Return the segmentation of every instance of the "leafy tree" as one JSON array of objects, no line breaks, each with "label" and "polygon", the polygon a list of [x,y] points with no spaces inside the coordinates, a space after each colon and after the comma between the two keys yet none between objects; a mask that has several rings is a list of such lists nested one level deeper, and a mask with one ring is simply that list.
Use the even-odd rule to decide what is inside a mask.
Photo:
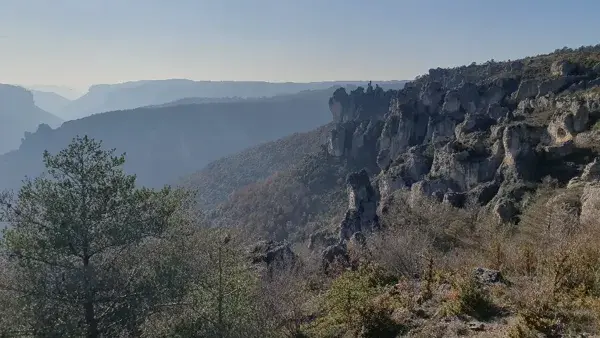
[{"label": "leafy tree", "polygon": [[6,194],[0,200],[2,207],[2,219],[10,224],[3,237],[3,251],[8,259],[6,268],[9,272],[0,282],[2,292],[12,292],[20,296],[19,301],[27,321],[26,329],[31,335],[41,337],[114,337],[122,335],[137,335],[140,324],[163,303],[171,299],[184,286],[179,281],[183,274],[172,261],[175,256],[155,251],[164,242],[173,240],[178,228],[187,222],[186,204],[191,196],[186,191],[166,187],[158,191],[136,187],[136,177],[123,173],[124,155],[114,156],[114,150],[103,150],[101,143],[85,136],[74,138],[67,148],[54,155],[44,151],[43,158],[47,171],[45,175],[25,182],[15,198]]}]

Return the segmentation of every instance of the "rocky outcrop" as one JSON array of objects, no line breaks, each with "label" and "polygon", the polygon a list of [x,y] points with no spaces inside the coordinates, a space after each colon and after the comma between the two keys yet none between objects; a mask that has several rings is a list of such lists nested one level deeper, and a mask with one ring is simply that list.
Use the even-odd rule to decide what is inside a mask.
[{"label": "rocky outcrop", "polygon": [[290,245],[287,243],[280,243],[273,241],[260,241],[250,248],[249,253],[252,263],[257,264],[264,264],[268,267],[273,266],[286,266],[288,267],[294,264],[297,260],[297,256],[291,249]]},{"label": "rocky outcrop", "polygon": [[479,283],[488,285],[502,283],[503,279],[502,275],[500,271],[481,267],[478,267],[473,270],[473,276]]},{"label": "rocky outcrop", "polygon": [[371,184],[369,176],[365,169],[359,172],[350,174],[347,179],[349,203],[348,210],[344,219],[341,224],[339,237],[341,241],[349,240],[356,232],[369,232],[379,227],[379,222],[377,212],[378,197],[377,193]]},{"label": "rocky outcrop", "polygon": [[[542,177],[551,176],[565,184],[578,175],[584,182],[595,176],[600,165],[590,163],[599,148],[594,140],[600,140],[600,134],[589,129],[600,117],[600,75],[593,69],[564,58],[546,59],[537,64],[525,60],[502,63],[493,62],[450,69],[433,69],[398,91],[376,96],[355,92],[348,95],[342,92],[332,99],[332,112],[338,124],[331,138],[330,154],[367,169],[375,178],[377,192],[369,194],[378,198],[369,201],[369,208],[350,207],[342,224],[342,239],[348,239],[355,231],[364,231],[363,219],[372,222],[373,205],[393,194],[394,190],[407,189],[417,202],[419,195],[426,195],[458,207],[470,202],[489,206],[501,222],[518,222],[524,194],[535,190]],[[384,98],[390,102],[386,111],[376,110],[371,115],[359,110],[354,102],[360,102],[359,96],[364,96],[365,102],[375,102],[373,97]],[[366,128],[376,122],[377,127]],[[358,163],[359,158],[369,160]]]},{"label": "rocky outcrop", "polygon": [[[355,247],[363,247],[366,241],[364,233],[369,233],[379,228],[379,217],[377,211],[380,197],[377,190],[372,185],[367,170],[363,170],[350,174],[347,178],[348,208],[339,228],[338,243],[327,246],[322,252],[321,257],[323,267],[326,268],[336,261],[341,264],[349,264],[348,251],[348,243]],[[313,237],[311,234],[311,246]]]},{"label": "rocky outcrop", "polygon": [[349,258],[347,248],[345,243],[337,243],[339,244],[329,246],[322,252],[321,257],[321,261],[322,267],[325,271],[333,264],[339,264],[345,266],[349,264]]},{"label": "rocky outcrop", "polygon": [[572,75],[576,72],[578,68],[577,65],[567,60],[560,60],[552,63],[551,68],[551,74],[554,76],[567,76]]}]

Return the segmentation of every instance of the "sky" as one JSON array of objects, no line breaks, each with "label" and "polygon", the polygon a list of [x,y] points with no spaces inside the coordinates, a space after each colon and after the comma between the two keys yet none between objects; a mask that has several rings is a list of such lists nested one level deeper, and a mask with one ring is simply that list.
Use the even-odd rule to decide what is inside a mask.
[{"label": "sky", "polygon": [[276,81],[375,80],[412,79],[430,68],[455,66],[494,59],[499,61],[550,52],[564,46],[575,47],[600,43],[600,0],[502,0],[162,0],[0,0],[0,82],[29,85],[64,85],[84,91],[89,85],[149,79],[186,78],[197,80],[253,80]]}]

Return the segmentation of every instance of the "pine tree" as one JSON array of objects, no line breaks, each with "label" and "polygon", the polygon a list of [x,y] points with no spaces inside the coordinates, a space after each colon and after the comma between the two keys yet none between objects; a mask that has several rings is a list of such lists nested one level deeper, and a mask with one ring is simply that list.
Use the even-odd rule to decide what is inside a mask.
[{"label": "pine tree", "polygon": [[[24,312],[28,317],[28,331],[35,337],[115,337],[127,331],[133,334],[158,303],[163,301],[170,288],[175,288],[172,281],[181,272],[159,263],[170,258],[153,252],[153,246],[169,238],[169,233],[185,220],[184,202],[191,196],[187,192],[166,187],[159,191],[136,187],[135,176],[125,174],[122,168],[126,157],[114,155],[115,150],[103,151],[101,143],[85,136],[74,138],[67,148],[54,155],[44,151],[43,158],[48,173],[33,180],[26,180],[15,199],[5,195],[1,200],[3,220],[11,224],[4,234],[3,249],[8,259],[9,281],[1,280],[0,289],[18,294]],[[157,259],[151,264],[148,259]]]}]

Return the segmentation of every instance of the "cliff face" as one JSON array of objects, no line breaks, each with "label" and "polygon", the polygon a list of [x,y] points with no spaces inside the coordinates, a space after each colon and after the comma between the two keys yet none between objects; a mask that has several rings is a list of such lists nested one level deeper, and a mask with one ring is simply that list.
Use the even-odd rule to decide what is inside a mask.
[{"label": "cliff face", "polygon": [[[346,160],[366,169],[376,189],[364,199],[369,202],[376,196],[379,210],[383,210],[387,200],[398,190],[409,190],[411,195],[422,194],[459,207],[467,203],[475,203],[488,206],[501,222],[517,222],[525,193],[534,191],[543,178],[549,177],[564,185],[584,172],[585,168],[598,156],[600,132],[597,122],[600,118],[600,47],[589,47],[576,50],[567,50],[511,62],[493,62],[450,69],[433,69],[398,91],[384,91],[378,88],[359,89],[348,93],[340,88],[328,101],[335,125],[328,139],[328,152],[331,156]],[[368,221],[363,215],[361,222],[373,223],[378,216],[369,211]],[[342,226],[341,240],[351,237],[344,222]],[[355,206],[349,210],[346,218],[357,218]],[[352,232],[361,231],[356,226],[352,226]],[[349,183],[351,192],[358,189]]]},{"label": "cliff face", "polygon": [[60,125],[61,120],[55,116],[35,106],[32,93],[21,87],[9,85],[0,84],[0,154],[2,154],[18,148],[26,132],[34,132],[40,124],[47,124],[53,127]]}]

